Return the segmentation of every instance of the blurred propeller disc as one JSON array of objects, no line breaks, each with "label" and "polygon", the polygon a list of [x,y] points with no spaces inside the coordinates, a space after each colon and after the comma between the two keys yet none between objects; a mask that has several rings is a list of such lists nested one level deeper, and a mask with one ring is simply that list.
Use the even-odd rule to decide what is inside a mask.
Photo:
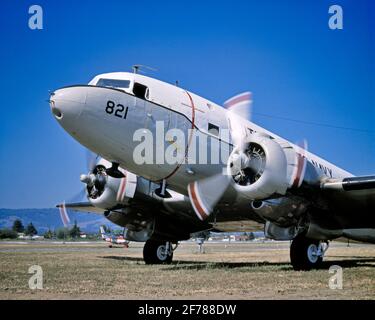
[{"label": "blurred propeller disc", "polygon": [[200,220],[205,220],[212,212],[214,207],[228,187],[229,185],[229,176],[223,174],[219,174],[208,178],[193,182],[188,185],[188,191],[190,200],[195,212]]},{"label": "blurred propeller disc", "polygon": [[246,138],[246,129],[241,124],[242,118],[248,119],[251,115],[252,94],[249,92],[245,92],[228,100],[224,103],[224,107],[228,109],[227,115],[229,128],[232,138],[237,150],[236,157],[233,153],[233,159],[228,159],[231,161],[232,167],[224,173],[215,175],[211,177],[190,183],[188,186],[188,192],[190,201],[195,212],[200,220],[205,220],[212,212],[216,204],[222,197],[229,186],[231,179],[231,175],[226,172],[234,170],[241,170],[248,166],[250,162],[249,156],[245,153],[247,145],[245,140]]},{"label": "blurred propeller disc", "polygon": [[99,156],[94,153],[88,149],[86,149],[86,167],[87,171],[91,173],[94,169],[97,163]]},{"label": "blurred propeller disc", "polygon": [[67,227],[69,225],[70,221],[70,219],[67,212],[65,205],[65,201],[64,200],[63,204],[58,205],[61,219],[64,225],[64,227]]}]

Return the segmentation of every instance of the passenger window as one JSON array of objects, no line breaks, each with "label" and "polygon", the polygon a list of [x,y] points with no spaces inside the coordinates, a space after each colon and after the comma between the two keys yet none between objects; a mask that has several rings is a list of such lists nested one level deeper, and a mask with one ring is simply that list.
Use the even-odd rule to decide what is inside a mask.
[{"label": "passenger window", "polygon": [[213,135],[218,136],[219,136],[219,127],[213,124],[209,123],[208,124],[208,132]]},{"label": "passenger window", "polygon": [[133,88],[133,92],[135,96],[142,99],[146,99],[148,96],[148,88],[145,86],[139,83],[135,82]]}]

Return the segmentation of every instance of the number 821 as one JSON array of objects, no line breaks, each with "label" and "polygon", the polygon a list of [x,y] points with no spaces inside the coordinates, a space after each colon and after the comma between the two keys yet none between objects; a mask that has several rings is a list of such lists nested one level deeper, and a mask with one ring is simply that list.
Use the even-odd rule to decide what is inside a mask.
[{"label": "number 821", "polygon": [[105,109],[106,113],[109,114],[114,114],[114,116],[124,119],[126,119],[128,111],[128,107],[125,108],[124,105],[120,104],[115,104],[115,102],[109,100],[108,102],[107,100],[107,105]]}]

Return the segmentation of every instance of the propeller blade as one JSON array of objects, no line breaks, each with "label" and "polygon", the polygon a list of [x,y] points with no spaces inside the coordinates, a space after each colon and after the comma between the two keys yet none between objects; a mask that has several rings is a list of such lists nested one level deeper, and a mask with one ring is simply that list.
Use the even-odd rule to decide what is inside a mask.
[{"label": "propeller blade", "polygon": [[240,116],[230,111],[227,114],[228,123],[229,129],[234,145],[240,149],[238,150],[244,150],[246,146],[245,140],[246,136],[246,128],[242,125],[241,124]]},{"label": "propeller blade", "polygon": [[86,149],[86,168],[88,172],[92,172],[94,169],[97,163],[98,157],[100,157],[88,149]]},{"label": "propeller blade", "polygon": [[219,174],[208,178],[193,182],[188,185],[188,190],[189,198],[193,208],[199,219],[203,221],[203,220],[207,219],[212,212],[215,206],[229,186],[230,181],[229,176],[223,174]]},{"label": "propeller blade", "polygon": [[306,155],[308,145],[306,140],[304,138],[304,140],[296,144],[299,148],[296,153],[296,158],[295,163],[296,163],[292,176],[292,188],[299,188],[303,182],[306,170],[306,166],[307,162]]},{"label": "propeller blade", "polygon": [[[99,156],[94,153],[88,149],[85,149],[86,159],[86,168],[89,173],[92,173],[97,163]],[[68,227],[70,220],[68,212],[69,212],[68,208],[66,207],[65,202],[65,200],[62,204],[56,205],[59,209],[61,219],[65,227]],[[81,190],[75,195],[68,200],[68,203],[73,203],[82,201],[83,197],[84,199],[86,195],[86,187]],[[83,181],[87,177],[89,177],[89,175],[81,175],[81,181],[87,184],[87,181]]]},{"label": "propeller blade", "polygon": [[[224,107],[229,110],[227,112],[229,129],[234,143],[239,150],[238,156],[234,161],[232,158],[232,165],[231,170],[239,170],[248,166],[250,159],[245,155],[246,141],[246,130],[245,126],[241,125],[242,118],[249,119],[251,115],[252,94],[249,92],[245,92],[228,100],[224,103]],[[230,175],[226,174],[219,174],[211,177],[190,183],[188,187],[189,198],[193,208],[199,219],[203,221],[209,217],[215,206],[220,200],[230,184]]]},{"label": "propeller blade", "polygon": [[63,204],[58,205],[61,219],[64,225],[64,227],[67,227],[69,225],[70,221],[70,219],[67,212],[65,205],[65,201],[64,200]]},{"label": "propeller blade", "polygon": [[224,102],[224,106],[228,111],[227,115],[229,128],[234,143],[240,150],[244,150],[246,146],[245,141],[244,141],[247,135],[246,133],[246,129],[241,123],[242,119],[246,119],[250,120],[252,111],[252,92],[244,92],[233,97]]},{"label": "propeller blade", "polygon": [[73,196],[74,197],[69,198],[68,202],[79,202],[83,200],[81,199],[84,199],[86,195],[86,191],[84,187],[83,189],[78,192],[78,193]]},{"label": "propeller blade", "polygon": [[[58,209],[59,207],[60,217],[65,227],[68,227],[70,223],[70,218],[68,213],[69,211],[65,204],[66,203],[65,201],[61,204],[57,205]],[[69,199],[68,203],[80,202],[84,198],[86,194],[86,191],[87,190],[83,189],[75,195]]]},{"label": "propeller blade", "polygon": [[224,102],[224,106],[227,110],[236,114],[248,120],[251,120],[252,114],[252,93],[250,92],[246,92],[239,94],[229,99]]}]

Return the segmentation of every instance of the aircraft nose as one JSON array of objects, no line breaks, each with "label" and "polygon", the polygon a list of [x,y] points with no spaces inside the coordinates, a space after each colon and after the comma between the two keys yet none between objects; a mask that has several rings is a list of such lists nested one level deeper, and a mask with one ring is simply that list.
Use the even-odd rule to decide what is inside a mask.
[{"label": "aircraft nose", "polygon": [[79,117],[82,112],[86,102],[86,91],[81,87],[68,87],[59,89],[51,93],[49,102],[51,111],[55,118],[60,124],[66,130],[72,133],[77,130],[77,121]]}]

